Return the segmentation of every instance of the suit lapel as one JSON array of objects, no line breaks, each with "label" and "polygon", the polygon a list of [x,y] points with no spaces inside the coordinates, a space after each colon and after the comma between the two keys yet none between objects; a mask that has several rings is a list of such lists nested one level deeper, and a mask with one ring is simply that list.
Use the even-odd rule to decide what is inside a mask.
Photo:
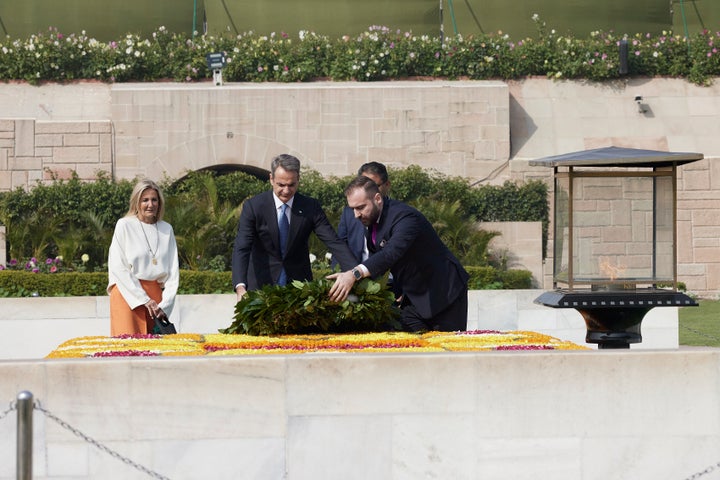
[{"label": "suit lapel", "polygon": [[293,200],[293,205],[290,211],[290,228],[288,238],[288,249],[294,244],[294,240],[304,220],[304,204],[300,195],[296,193]]},{"label": "suit lapel", "polygon": [[269,194],[263,208],[263,215],[267,215],[268,225],[268,230],[272,239],[273,247],[276,252],[280,253],[279,235],[278,214],[274,200],[273,192],[269,190]]}]

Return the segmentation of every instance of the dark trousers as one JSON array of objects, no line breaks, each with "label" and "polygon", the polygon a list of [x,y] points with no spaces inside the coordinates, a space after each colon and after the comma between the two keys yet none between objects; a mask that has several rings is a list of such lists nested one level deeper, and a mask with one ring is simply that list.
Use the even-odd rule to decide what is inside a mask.
[{"label": "dark trousers", "polygon": [[402,305],[400,322],[404,330],[413,332],[430,331],[465,331],[467,327],[468,300],[467,289],[466,287],[455,300],[444,310],[440,312],[433,317],[428,319],[422,318],[413,305],[409,303]]}]

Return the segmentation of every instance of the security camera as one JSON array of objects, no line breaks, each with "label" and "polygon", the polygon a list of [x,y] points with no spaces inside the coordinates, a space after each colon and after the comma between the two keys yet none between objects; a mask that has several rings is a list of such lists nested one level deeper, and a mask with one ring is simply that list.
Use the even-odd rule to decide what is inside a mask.
[{"label": "security camera", "polygon": [[638,103],[642,101],[643,100],[642,96],[635,96],[635,102],[639,102]]}]

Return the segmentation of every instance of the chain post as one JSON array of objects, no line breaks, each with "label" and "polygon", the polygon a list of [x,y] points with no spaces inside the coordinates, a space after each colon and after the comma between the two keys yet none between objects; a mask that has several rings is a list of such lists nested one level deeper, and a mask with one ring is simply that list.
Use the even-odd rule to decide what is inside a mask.
[{"label": "chain post", "polygon": [[21,391],[17,397],[17,465],[16,476],[17,480],[32,480],[33,427],[33,411],[34,407],[33,400],[33,394],[28,391]]}]

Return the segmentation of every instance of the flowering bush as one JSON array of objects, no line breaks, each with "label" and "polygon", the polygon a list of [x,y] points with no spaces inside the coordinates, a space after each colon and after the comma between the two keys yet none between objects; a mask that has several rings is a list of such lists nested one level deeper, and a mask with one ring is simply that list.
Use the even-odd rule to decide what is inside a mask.
[{"label": "flowering bush", "polygon": [[707,84],[720,73],[720,61],[716,44],[720,39],[720,32],[703,31],[688,38],[668,31],[658,34],[595,31],[587,39],[559,34],[534,14],[537,35],[514,40],[501,32],[468,36],[457,35],[439,38],[375,25],[356,37],[344,36],[337,40],[304,30],[295,37],[283,32],[260,35],[252,31],[236,35],[203,35],[189,38],[160,27],[147,39],[131,33],[119,40],[106,43],[87,37],[85,33],[65,35],[54,28],[26,39],[6,38],[0,45],[0,80],[22,80],[33,82],[93,79],[110,82],[169,80],[190,82],[210,78],[213,73],[206,67],[206,54],[223,51],[228,61],[223,74],[227,81],[294,82],[325,78],[341,81],[372,81],[416,76],[440,78],[510,79],[539,74],[553,78],[579,78],[599,81],[619,77],[619,44],[624,39],[629,45],[628,74],[640,76],[662,75],[685,78],[697,84]]},{"label": "flowering bush", "polygon": [[0,270],[11,270],[24,271],[34,273],[49,273],[84,272],[87,270],[86,266],[90,259],[89,254],[82,254],[78,261],[71,261],[69,264],[65,263],[62,256],[58,256],[54,258],[47,258],[43,261],[33,257],[26,260],[10,259],[6,265],[0,264]]}]

